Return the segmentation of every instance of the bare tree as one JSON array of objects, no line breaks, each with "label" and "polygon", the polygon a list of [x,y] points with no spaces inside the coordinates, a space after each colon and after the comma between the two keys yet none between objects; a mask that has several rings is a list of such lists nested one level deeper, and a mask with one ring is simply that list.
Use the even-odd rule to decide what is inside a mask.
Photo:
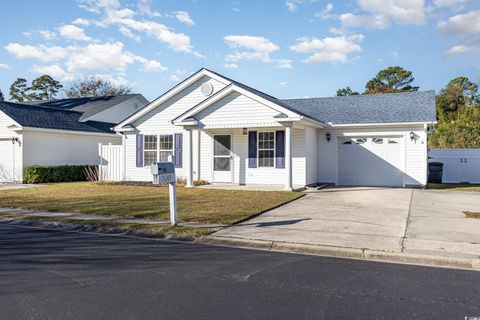
[{"label": "bare tree", "polygon": [[105,96],[122,95],[131,93],[132,89],[130,87],[122,85],[116,85],[112,82],[96,77],[92,76],[86,79],[73,82],[65,91],[65,95],[69,98],[96,97]]}]

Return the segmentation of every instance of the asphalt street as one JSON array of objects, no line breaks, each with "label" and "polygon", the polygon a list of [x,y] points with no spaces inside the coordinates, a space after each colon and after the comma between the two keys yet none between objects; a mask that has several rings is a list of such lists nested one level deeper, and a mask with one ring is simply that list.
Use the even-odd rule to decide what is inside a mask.
[{"label": "asphalt street", "polygon": [[0,319],[250,319],[460,319],[480,317],[480,272],[394,264],[210,246],[188,243],[119,236],[69,232],[4,225],[0,225]]}]

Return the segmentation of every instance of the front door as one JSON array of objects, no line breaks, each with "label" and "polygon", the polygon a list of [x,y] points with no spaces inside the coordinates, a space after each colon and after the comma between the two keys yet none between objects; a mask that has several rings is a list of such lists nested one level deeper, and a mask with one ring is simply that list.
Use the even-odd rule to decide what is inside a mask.
[{"label": "front door", "polygon": [[213,158],[213,182],[232,183],[232,163],[231,140],[231,135],[214,135]]}]

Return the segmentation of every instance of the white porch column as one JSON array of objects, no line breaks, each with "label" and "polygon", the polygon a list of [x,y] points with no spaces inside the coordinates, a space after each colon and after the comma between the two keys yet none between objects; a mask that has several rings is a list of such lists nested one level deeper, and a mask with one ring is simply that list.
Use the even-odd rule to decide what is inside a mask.
[{"label": "white porch column", "polygon": [[187,129],[188,143],[188,161],[187,174],[187,178],[186,187],[193,187],[193,137],[192,139],[193,134],[193,130],[191,129]]},{"label": "white porch column", "polygon": [[287,126],[285,129],[285,185],[284,190],[290,191],[293,189],[292,184],[292,155],[291,148],[292,132],[291,126]]}]

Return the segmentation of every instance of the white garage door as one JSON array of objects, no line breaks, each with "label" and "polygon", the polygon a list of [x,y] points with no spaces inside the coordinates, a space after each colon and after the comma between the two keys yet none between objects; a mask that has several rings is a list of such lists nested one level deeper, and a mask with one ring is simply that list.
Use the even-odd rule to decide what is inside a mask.
[{"label": "white garage door", "polygon": [[356,138],[342,138],[338,140],[338,185],[353,186],[390,186],[399,187],[403,186],[403,174],[402,170],[403,164],[403,145],[401,137],[358,137]]},{"label": "white garage door", "polygon": [[0,140],[0,182],[13,182],[13,145],[11,140],[6,141],[4,140]]}]

